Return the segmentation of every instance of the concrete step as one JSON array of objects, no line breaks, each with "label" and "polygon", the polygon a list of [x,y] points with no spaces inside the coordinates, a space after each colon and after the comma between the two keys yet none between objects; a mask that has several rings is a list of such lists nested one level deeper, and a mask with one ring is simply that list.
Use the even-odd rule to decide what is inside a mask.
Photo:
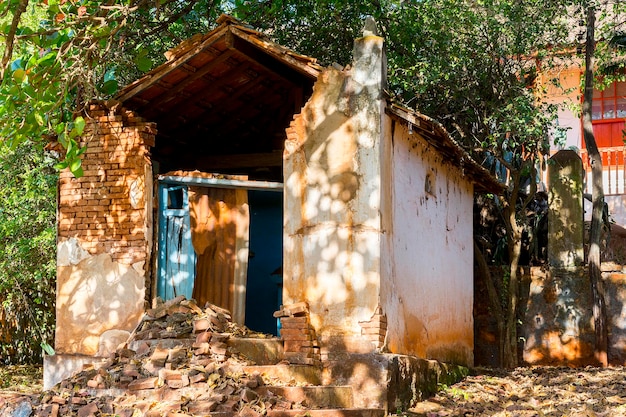
[{"label": "concrete step", "polygon": [[[348,386],[261,386],[253,390],[261,396],[267,396],[276,395],[289,402],[299,403],[306,407],[323,408],[353,408],[353,402],[352,388]],[[118,388],[100,389],[90,389],[85,391],[90,395],[96,397],[110,396],[119,398],[129,394],[140,400],[163,401],[178,401],[182,398],[201,398],[206,395],[209,390],[206,386],[191,386],[183,388],[173,389],[163,387],[152,389],[130,391]]]},{"label": "concrete step", "polygon": [[[275,365],[265,365],[245,366],[242,368],[245,373],[250,374],[258,373],[265,378],[275,381],[281,382],[285,385],[307,384],[310,385],[322,385],[321,369],[308,365],[297,365],[280,363]],[[275,385],[281,385],[280,383]]]},{"label": "concrete step", "polygon": [[289,401],[302,404],[307,407],[324,408],[353,408],[353,395],[351,386],[263,386],[255,389],[258,394],[262,396],[268,396],[270,393],[281,397]]},{"label": "concrete step", "polygon": [[258,365],[273,365],[278,363],[284,358],[283,351],[283,344],[282,340],[275,338],[262,339],[258,338],[245,338],[231,337],[226,342],[231,351],[236,351],[244,357]]}]

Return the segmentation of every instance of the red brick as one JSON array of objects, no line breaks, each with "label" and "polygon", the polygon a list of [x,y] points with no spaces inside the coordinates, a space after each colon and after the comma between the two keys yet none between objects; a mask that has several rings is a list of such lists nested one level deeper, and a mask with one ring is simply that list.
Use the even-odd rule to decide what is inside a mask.
[{"label": "red brick", "polygon": [[281,328],[286,329],[305,329],[309,328],[309,322],[306,316],[300,317],[284,317],[280,319],[281,323]]},{"label": "red brick", "polygon": [[157,386],[158,378],[156,377],[148,377],[150,378],[145,378],[136,380],[130,383],[128,387],[129,390],[135,390],[152,389],[156,387]]},{"label": "red brick", "polygon": [[313,340],[313,333],[311,330],[291,329],[281,329],[281,338],[284,340]]}]

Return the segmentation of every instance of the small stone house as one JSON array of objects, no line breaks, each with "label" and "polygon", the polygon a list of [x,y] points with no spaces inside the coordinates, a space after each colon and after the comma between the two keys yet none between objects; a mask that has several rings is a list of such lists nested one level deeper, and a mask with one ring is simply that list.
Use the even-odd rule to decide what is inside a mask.
[{"label": "small stone house", "polygon": [[354,42],[354,61],[346,68],[318,66],[314,59],[294,53],[228,16],[222,16],[213,32],[192,37],[167,54],[168,61],[120,91],[114,101],[92,104],[86,114],[88,125],[82,138],[84,177],[78,178],[62,171],[59,184],[56,354],[44,360],[47,386],[106,353],[108,343],[128,337],[156,296],[167,299],[180,295],[228,308],[236,321],[258,331],[280,334],[274,313],[283,307],[305,303],[322,366],[331,367],[354,355],[377,353],[413,356],[464,365],[473,365],[473,262],[472,209],[474,192],[499,191],[499,184],[453,141],[437,121],[396,105],[386,97],[386,62],[382,37],[368,32]]}]

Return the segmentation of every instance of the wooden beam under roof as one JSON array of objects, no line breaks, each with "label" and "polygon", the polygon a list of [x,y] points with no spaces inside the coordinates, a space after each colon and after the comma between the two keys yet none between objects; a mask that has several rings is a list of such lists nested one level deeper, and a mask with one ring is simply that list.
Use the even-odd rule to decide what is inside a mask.
[{"label": "wooden beam under roof", "polygon": [[134,109],[141,113],[145,111],[148,112],[158,106],[161,106],[171,100],[188,86],[212,70],[217,66],[228,60],[234,53],[231,49],[223,53],[216,58],[206,64],[202,67],[197,69],[194,73],[188,76],[182,81],[172,86],[163,93],[156,97],[151,101],[151,105],[147,105]]},{"label": "wooden beam under roof", "polygon": [[[223,39],[227,44],[234,41],[240,44],[247,45],[246,51],[256,55],[261,54],[266,57],[261,59],[262,63],[268,60],[274,61],[273,66],[279,61],[284,69],[289,70],[287,79],[291,79],[297,74],[300,78],[296,78],[300,84],[303,78],[307,79],[309,83],[313,82],[319,74],[321,69],[312,58],[299,55],[288,49],[265,39],[263,35],[259,32],[248,30],[234,21],[222,20],[221,25],[211,33],[203,36],[199,36],[197,41],[192,37],[188,43],[181,48],[172,52],[169,61],[161,65],[126,87],[115,98],[124,103],[144,91],[179,67],[183,67],[198,54],[204,51],[211,53],[212,45]],[[278,73],[285,73],[282,69]]]},{"label": "wooden beam under roof", "polygon": [[[233,34],[258,48],[264,51],[268,54],[281,61],[292,69],[300,74],[304,73],[308,76],[309,80],[316,80],[320,72],[321,71],[308,64],[315,64],[315,59],[296,54],[288,49],[259,38],[258,36],[253,36],[243,31],[236,27],[232,27]],[[307,58],[309,62],[306,64],[294,57],[298,57],[301,59]]]},{"label": "wooden beam under roof", "polygon": [[263,68],[281,78],[285,81],[293,85],[301,85],[312,84],[315,79],[307,76],[288,65],[282,60],[282,56],[276,57],[276,54],[269,53],[269,50],[265,49],[261,50],[254,44],[245,39],[236,36],[233,40],[232,48],[238,51],[248,59],[253,60]]},{"label": "wooden beam under roof", "polygon": [[190,177],[176,176],[160,175],[158,178],[159,182],[170,184],[180,184],[213,188],[229,188],[251,190],[282,192],[284,187],[282,183],[278,182],[243,180],[226,179],[218,178],[208,178]]},{"label": "wooden beam under roof", "polygon": [[[184,106],[195,106],[206,111],[197,117],[186,117],[186,123],[192,123],[205,117],[209,107],[219,109],[220,114],[213,114],[204,121],[210,125],[211,120],[216,121],[223,119],[221,113],[225,112],[227,108],[223,106],[216,107],[214,101],[207,101],[207,97],[211,97],[216,90],[226,85],[235,78],[242,76],[243,72],[249,81],[239,86],[234,92],[228,95],[228,99],[231,103],[256,86],[256,81],[260,75],[252,68],[247,64],[233,71],[227,76],[220,79],[210,84],[205,88],[194,93],[193,97],[185,101]],[[160,128],[168,130],[175,129],[180,126],[171,122],[176,120],[175,114],[168,114],[169,110],[162,107],[162,103],[157,103],[144,113],[147,118],[153,117],[157,114],[166,114],[164,118],[160,118]]]},{"label": "wooden beam under roof", "polygon": [[204,167],[208,167],[212,170],[221,170],[251,168],[276,167],[281,167],[283,162],[283,151],[274,151],[273,152],[246,154],[218,155],[202,156],[196,159],[199,164]]},{"label": "wooden beam under roof", "polygon": [[217,31],[211,36],[202,42],[186,51],[185,53],[178,57],[161,65],[153,70],[145,76],[137,80],[122,90],[123,91],[115,98],[121,102],[125,102],[142,91],[148,88],[159,81],[178,67],[185,64],[199,53],[208,48],[219,39],[226,35],[231,29],[227,26],[222,29]]}]

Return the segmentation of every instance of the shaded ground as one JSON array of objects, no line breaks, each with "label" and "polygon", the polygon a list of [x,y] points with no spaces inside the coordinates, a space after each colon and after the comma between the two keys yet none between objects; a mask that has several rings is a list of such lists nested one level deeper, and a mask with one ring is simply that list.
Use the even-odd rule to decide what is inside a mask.
[{"label": "shaded ground", "polygon": [[436,396],[418,406],[406,415],[431,417],[450,416],[554,416],[581,417],[610,416],[626,416],[626,368],[620,367],[604,369],[592,368],[577,369],[545,367],[519,368],[510,372],[487,370],[475,370],[471,376],[450,387],[446,387]]},{"label": "shaded ground", "polygon": [[43,389],[43,371],[41,366],[29,365],[19,365],[15,366],[0,366],[0,416],[5,417],[5,412],[26,399],[33,401],[37,401]]},{"label": "shaded ground", "polygon": [[16,366],[0,366],[0,393],[4,396],[11,394],[40,394],[43,386],[43,373],[42,366],[38,365],[18,365]]},{"label": "shaded ground", "polygon": [[[575,417],[626,416],[626,367],[604,369],[592,368],[579,369],[539,367],[535,368],[520,368],[510,372],[484,369],[474,370],[473,374],[459,383],[449,387],[444,387],[439,394],[403,415],[407,416],[441,417],[446,416],[561,416]],[[41,366],[14,366],[12,367],[0,367],[0,410],[9,402],[20,401],[23,397],[37,398],[41,396],[42,382]]]}]

